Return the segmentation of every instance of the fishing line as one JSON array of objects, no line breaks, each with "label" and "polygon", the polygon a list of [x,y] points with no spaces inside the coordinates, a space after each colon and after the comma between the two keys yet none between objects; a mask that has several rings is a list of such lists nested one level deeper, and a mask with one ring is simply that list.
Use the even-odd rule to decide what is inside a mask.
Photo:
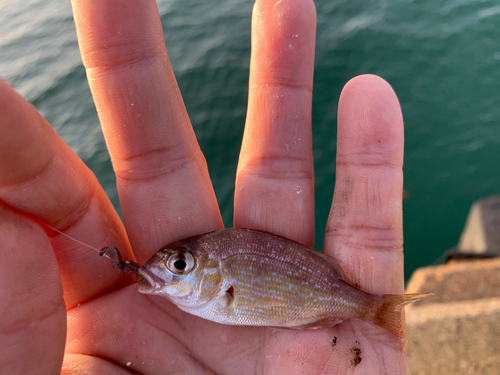
[{"label": "fishing line", "polygon": [[96,251],[100,253],[101,250],[82,242],[63,232],[57,229],[50,225],[45,223],[46,222],[39,221],[39,222],[58,233],[74,241],[79,244]]}]

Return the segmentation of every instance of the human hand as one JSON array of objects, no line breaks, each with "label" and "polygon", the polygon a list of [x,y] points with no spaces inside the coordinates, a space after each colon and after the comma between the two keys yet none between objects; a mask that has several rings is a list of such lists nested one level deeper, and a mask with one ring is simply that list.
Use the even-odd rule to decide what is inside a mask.
[{"label": "human hand", "polygon": [[[67,234],[97,248],[112,244],[120,249],[125,258],[144,263],[159,247],[175,240],[221,228],[222,222],[203,156],[198,146],[167,57],[155,1],[126,0],[72,1],[82,56],[115,171],[125,227],[121,222],[95,177],[59,138],[38,112],[7,85],[0,83],[0,199],[7,205],[0,209],[0,314],[0,373],[47,374],[62,373],[117,374],[131,372],[150,374],[274,374],[389,374],[408,373],[403,342],[381,328],[360,320],[349,320],[327,330],[308,331],[255,327],[222,326],[184,313],[167,300],[137,293],[137,286],[115,273],[106,259],[59,234],[47,231],[51,240],[33,218],[43,220]],[[311,139],[311,105],[315,26],[315,8],[310,0],[258,0],[254,11],[248,116],[236,180],[234,226],[269,231],[312,246],[314,235],[313,169]],[[346,84],[339,103],[336,187],[325,237],[325,253],[335,258],[349,280],[365,291],[375,293],[401,293],[403,288],[402,202],[403,125],[398,100],[389,85],[375,76],[360,76]]]}]

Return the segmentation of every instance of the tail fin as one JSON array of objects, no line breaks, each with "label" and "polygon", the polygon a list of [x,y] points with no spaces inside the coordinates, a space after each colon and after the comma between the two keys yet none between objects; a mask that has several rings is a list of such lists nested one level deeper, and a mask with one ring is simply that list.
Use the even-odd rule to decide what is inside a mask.
[{"label": "tail fin", "polygon": [[403,317],[403,311],[405,306],[412,303],[432,295],[432,293],[423,293],[419,294],[386,295],[383,295],[381,300],[377,303],[378,307],[375,312],[374,316],[372,320],[375,324],[385,329],[400,338],[406,341],[406,336]]}]

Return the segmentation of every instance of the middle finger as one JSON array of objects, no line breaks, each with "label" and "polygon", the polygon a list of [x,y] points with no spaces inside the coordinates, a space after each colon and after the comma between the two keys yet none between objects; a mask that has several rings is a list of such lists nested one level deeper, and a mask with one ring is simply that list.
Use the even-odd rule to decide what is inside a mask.
[{"label": "middle finger", "polygon": [[238,168],[235,198],[235,227],[246,227],[275,233],[312,246],[314,235],[314,189],[311,126],[311,116],[316,16],[314,4],[309,0],[291,0],[279,1],[257,0],[254,9],[252,23],[252,52],[250,74],[248,114]]}]

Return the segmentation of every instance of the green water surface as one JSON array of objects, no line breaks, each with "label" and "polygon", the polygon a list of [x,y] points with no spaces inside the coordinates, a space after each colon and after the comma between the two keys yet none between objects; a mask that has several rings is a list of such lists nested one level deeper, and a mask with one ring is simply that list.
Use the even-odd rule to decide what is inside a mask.
[{"label": "green water surface", "polygon": [[[316,181],[316,248],[322,248],[324,226],[329,210],[335,180],[336,124],[337,101],[343,86],[351,77],[366,73],[378,74],[391,83],[400,99],[406,126],[405,187],[409,197],[404,201],[405,269],[407,276],[416,268],[436,261],[446,249],[457,244],[470,204],[476,199],[500,192],[500,5],[493,1],[376,0],[372,1],[350,0],[346,1],[317,0],[318,23],[314,89],[313,122]],[[250,52],[250,29],[252,2],[247,0],[163,0],[158,2],[168,50],[190,117],[207,160],[226,226],[232,226],[232,205],[236,164],[245,120]],[[0,4],[0,74],[36,106],[64,139],[95,173],[116,206],[118,202],[113,174],[79,55],[69,2],[29,0]]]}]

